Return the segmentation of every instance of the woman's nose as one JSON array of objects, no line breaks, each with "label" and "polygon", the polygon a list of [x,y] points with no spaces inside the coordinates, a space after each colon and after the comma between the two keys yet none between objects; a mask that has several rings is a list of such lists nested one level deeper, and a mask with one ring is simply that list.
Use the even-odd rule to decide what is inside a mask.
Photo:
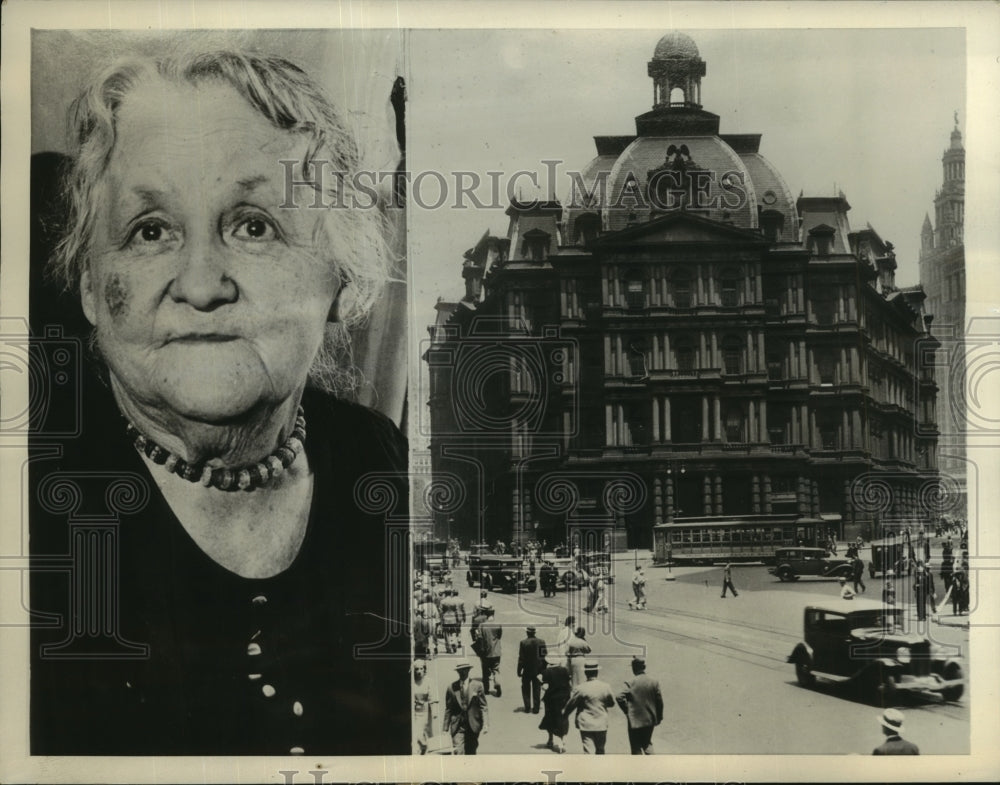
[{"label": "woman's nose", "polygon": [[189,237],[181,252],[182,257],[179,269],[169,288],[169,294],[176,302],[183,302],[199,310],[212,310],[224,304],[235,302],[238,297],[238,289],[234,281],[227,274],[225,261],[226,251],[222,243],[208,238]]}]

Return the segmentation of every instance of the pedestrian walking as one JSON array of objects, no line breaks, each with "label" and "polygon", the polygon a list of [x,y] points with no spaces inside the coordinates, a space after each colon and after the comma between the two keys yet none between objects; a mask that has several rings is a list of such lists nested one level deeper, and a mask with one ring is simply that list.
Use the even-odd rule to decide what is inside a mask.
[{"label": "pedestrian walking", "polygon": [[489,719],[487,701],[483,685],[480,680],[469,678],[472,665],[466,660],[462,660],[454,666],[459,678],[449,686],[445,696],[445,709],[442,729],[451,736],[454,755],[473,755],[477,752],[480,735],[489,732]]},{"label": "pedestrian walking", "polygon": [[526,629],[526,636],[519,644],[519,653],[517,667],[517,675],[521,680],[521,691],[524,711],[537,714],[540,710],[540,696],[541,684],[540,677],[543,670],[546,651],[546,643],[536,636],[536,628],[529,625]]},{"label": "pedestrian walking", "polygon": [[539,580],[543,590],[544,597],[555,597],[556,591],[558,574],[557,570],[550,560],[545,560],[539,571]]},{"label": "pedestrian walking", "polygon": [[421,755],[426,753],[429,739],[433,736],[432,705],[438,702],[433,696],[433,690],[430,680],[426,677],[427,661],[418,658],[412,665],[413,682],[411,691],[413,699],[413,717],[411,723],[411,727],[413,739],[413,752]]},{"label": "pedestrian walking", "polygon": [[894,574],[892,570],[890,570],[886,573],[882,593],[882,600],[884,605],[895,605],[896,598],[896,594],[894,582]]},{"label": "pedestrian walking", "polygon": [[590,654],[591,648],[585,638],[586,630],[582,627],[577,627],[573,634],[567,641],[566,647],[567,653],[567,664],[570,671],[573,688],[585,683],[585,665],[586,655]]},{"label": "pedestrian walking", "polygon": [[559,631],[553,649],[549,651],[551,655],[554,651],[555,659],[549,658],[550,663],[556,662],[568,668],[567,655],[567,645],[568,641],[573,635],[576,625],[576,621],[575,616],[566,616],[563,628]]},{"label": "pedestrian walking", "polygon": [[958,616],[968,611],[968,605],[969,585],[966,572],[959,567],[952,575],[951,588],[952,595],[951,599],[953,615]]},{"label": "pedestrian walking", "polygon": [[952,556],[943,556],[940,573],[940,577],[942,582],[943,590],[946,594],[950,590],[951,586],[954,569],[954,562]]},{"label": "pedestrian walking", "polygon": [[568,732],[568,717],[562,712],[571,694],[571,679],[569,671],[566,666],[557,661],[552,663],[547,656],[542,658],[546,666],[541,676],[542,686],[541,698],[544,705],[544,712],[539,728],[548,732],[547,747],[559,753],[566,751],[564,738]]},{"label": "pedestrian walking", "polygon": [[595,598],[593,608],[594,613],[607,613],[609,609],[607,601],[607,584],[603,577],[599,576],[595,582]]},{"label": "pedestrian walking", "polygon": [[917,562],[916,573],[914,580],[914,595],[917,608],[917,617],[919,622],[925,620],[927,604],[931,605],[932,613],[936,613],[936,599],[933,575],[923,562]]},{"label": "pedestrian walking", "polygon": [[722,598],[725,598],[727,590],[731,591],[734,597],[739,596],[732,582],[731,571],[731,564],[727,563],[724,569],[722,591]]},{"label": "pedestrian walking", "polygon": [[484,609],[487,619],[478,626],[476,643],[474,649],[481,660],[483,688],[488,695],[492,687],[497,698],[501,697],[502,691],[499,675],[499,670],[501,658],[501,649],[502,627],[494,620],[492,604]]},{"label": "pedestrian walking", "polygon": [[636,566],[634,574],[632,578],[632,586],[634,594],[634,600],[629,602],[629,607],[633,609],[642,610],[646,610],[646,599],[645,590],[646,578],[642,566]]},{"label": "pedestrian walking", "polygon": [[632,755],[649,755],[654,754],[652,735],[654,728],[662,722],[664,704],[658,681],[645,673],[646,663],[643,657],[635,656],[631,663],[634,680],[625,683],[625,689],[616,698],[618,705],[626,715],[628,722],[628,734]]},{"label": "pedestrian walking", "polygon": [[903,739],[901,735],[903,728],[904,715],[899,710],[890,708],[885,710],[878,720],[885,738],[882,744],[873,750],[872,755],[919,755],[919,748],[914,744]]},{"label": "pedestrian walking", "polygon": [[864,566],[863,560],[858,555],[852,561],[852,571],[853,591],[856,594],[866,591],[866,587],[863,580]]},{"label": "pedestrian walking", "polygon": [[584,754],[605,754],[605,750],[609,717],[608,709],[614,706],[616,702],[609,685],[598,679],[599,671],[599,663],[595,660],[587,660],[584,665],[586,681],[573,689],[563,712],[566,717],[575,711],[575,724],[581,735]]},{"label": "pedestrian walking", "polygon": [[441,625],[447,653],[456,653],[461,646],[461,627],[466,619],[466,613],[464,603],[460,598],[457,590],[452,588],[445,591],[446,596],[442,597],[440,608]]},{"label": "pedestrian walking", "polygon": [[840,576],[839,583],[840,595],[842,599],[849,600],[854,600],[855,595],[851,587],[847,585],[846,578]]}]

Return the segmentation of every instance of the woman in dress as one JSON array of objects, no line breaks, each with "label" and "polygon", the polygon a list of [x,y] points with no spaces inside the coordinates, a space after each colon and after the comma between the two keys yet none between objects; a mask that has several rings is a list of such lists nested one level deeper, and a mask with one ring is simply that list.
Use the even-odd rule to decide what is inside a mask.
[{"label": "woman in dress", "polygon": [[563,710],[571,694],[571,678],[568,670],[560,661],[552,662],[547,655],[544,659],[546,667],[542,674],[542,688],[541,697],[544,707],[544,712],[539,728],[548,732],[547,747],[561,753],[565,751],[564,737],[568,733],[569,723],[568,716],[563,714]]},{"label": "woman in dress", "polygon": [[76,293],[94,333],[80,391],[80,432],[65,440],[57,457],[32,462],[31,548],[35,555],[71,553],[74,586],[96,587],[72,595],[65,576],[36,570],[32,577],[32,612],[61,624],[33,627],[31,686],[32,754],[406,754],[410,749],[405,580],[386,582],[387,564],[404,563],[405,553],[392,555],[386,520],[406,512],[406,442],[389,419],[330,394],[331,385],[349,375],[342,359],[349,327],[365,317],[389,276],[381,214],[355,198],[356,148],[337,111],[303,70],[282,58],[234,50],[131,60],[113,65],[88,86],[73,107],[74,159],[68,179],[70,214],[51,272],[67,290]]},{"label": "woman in dress", "polygon": [[573,688],[586,681],[584,665],[587,654],[591,653],[591,648],[585,639],[586,631],[584,627],[577,627],[573,634],[568,640],[566,646],[568,667],[570,671]]}]

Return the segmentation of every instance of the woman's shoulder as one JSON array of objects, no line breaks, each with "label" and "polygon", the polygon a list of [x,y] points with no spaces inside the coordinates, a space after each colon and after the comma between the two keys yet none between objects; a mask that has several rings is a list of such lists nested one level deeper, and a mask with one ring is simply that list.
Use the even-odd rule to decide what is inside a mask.
[{"label": "woman's shoulder", "polygon": [[308,438],[318,438],[326,440],[337,450],[350,454],[359,465],[381,465],[388,469],[406,469],[408,450],[406,439],[392,420],[385,415],[359,403],[348,401],[316,389],[307,389],[303,396],[303,407],[306,413]]}]

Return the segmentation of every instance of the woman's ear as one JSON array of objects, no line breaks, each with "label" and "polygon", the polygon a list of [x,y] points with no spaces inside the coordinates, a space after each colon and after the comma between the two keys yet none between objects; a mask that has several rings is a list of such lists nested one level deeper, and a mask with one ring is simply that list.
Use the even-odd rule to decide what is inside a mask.
[{"label": "woman's ear", "polygon": [[332,304],[327,317],[327,321],[332,323],[341,321],[342,314],[348,314],[353,311],[355,303],[355,291],[349,282],[345,282],[341,287]]},{"label": "woman's ear", "polygon": [[92,325],[96,326],[96,301],[93,289],[93,283],[89,270],[84,270],[81,275],[80,280],[80,296],[82,309],[87,319]]}]

